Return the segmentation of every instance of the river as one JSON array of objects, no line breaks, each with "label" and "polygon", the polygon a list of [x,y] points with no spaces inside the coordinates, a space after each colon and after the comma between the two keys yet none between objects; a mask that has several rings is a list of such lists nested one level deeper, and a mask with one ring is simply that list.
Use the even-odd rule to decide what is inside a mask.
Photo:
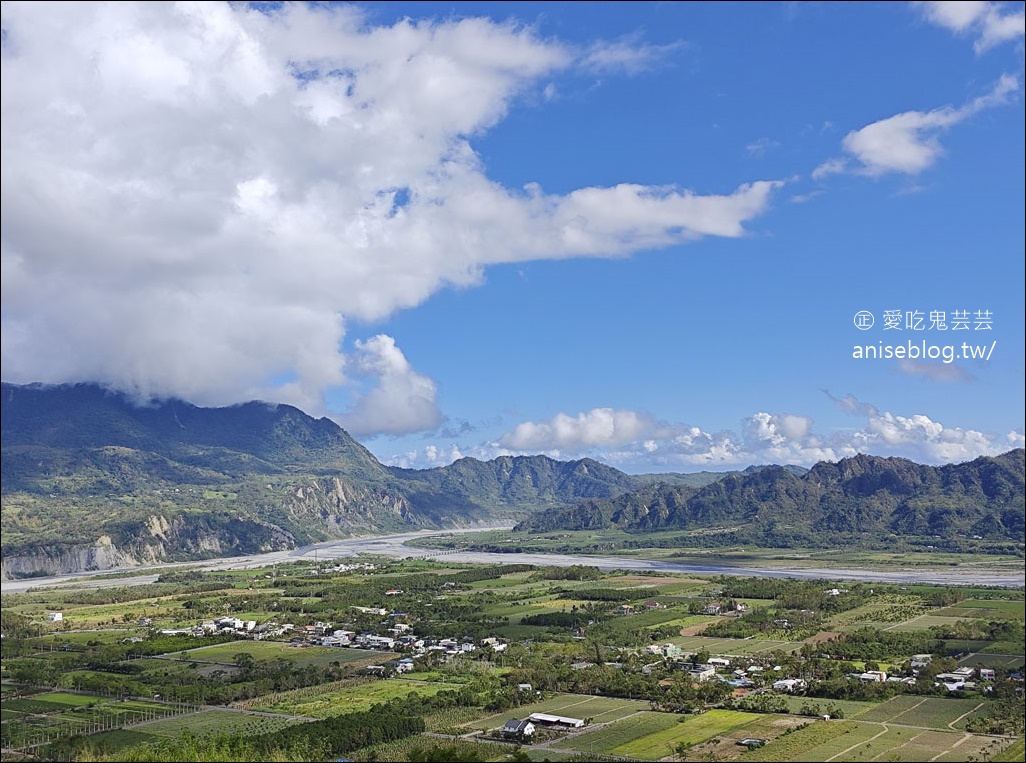
[{"label": "river", "polygon": [[[943,585],[1021,587],[1026,584],[1026,573],[1021,567],[1016,571],[981,570],[968,566],[922,569],[912,567],[883,570],[773,565],[768,567],[681,563],[626,557],[539,553],[489,553],[469,551],[436,551],[404,545],[411,539],[465,532],[477,532],[488,529],[511,529],[478,527],[461,530],[425,531],[329,541],[291,550],[162,565],[76,573],[47,577],[0,581],[0,593],[16,593],[43,586],[68,585],[95,587],[121,586],[155,582],[163,570],[185,567],[203,570],[249,569],[296,561],[328,561],[370,554],[400,558],[410,557],[483,564],[519,564],[567,566],[584,564],[606,570],[622,569],[631,571],[677,573],[700,576],[728,575],[782,578],[807,578],[902,584],[939,584]],[[88,580],[83,579],[117,572],[134,572],[139,574],[124,577]]]}]

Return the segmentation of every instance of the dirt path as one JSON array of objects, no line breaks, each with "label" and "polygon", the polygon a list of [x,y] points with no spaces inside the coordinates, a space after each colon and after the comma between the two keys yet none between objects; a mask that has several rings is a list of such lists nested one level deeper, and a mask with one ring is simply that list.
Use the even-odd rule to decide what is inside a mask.
[{"label": "dirt path", "polygon": [[864,746],[881,736],[887,733],[890,729],[882,723],[883,729],[872,737],[864,742],[857,743],[834,755],[826,759],[826,763],[827,763],[847,754],[856,749]]},{"label": "dirt path", "polygon": [[955,719],[947,725],[949,729],[957,731],[961,729],[955,729],[954,724],[960,721],[972,713],[983,707],[985,703],[981,702],[968,712],[962,715]]}]

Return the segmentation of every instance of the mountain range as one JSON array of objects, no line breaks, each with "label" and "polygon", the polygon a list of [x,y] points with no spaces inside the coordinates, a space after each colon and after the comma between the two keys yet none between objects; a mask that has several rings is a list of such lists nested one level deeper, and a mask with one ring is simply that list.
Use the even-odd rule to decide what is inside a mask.
[{"label": "mountain range", "polygon": [[855,532],[897,532],[930,535],[959,533],[1023,540],[1024,451],[934,468],[903,460],[862,456],[812,467],[761,467],[725,473],[630,475],[591,459],[559,461],[543,456],[503,456],[486,462],[467,457],[441,468],[416,470],[385,466],[338,425],[326,418],[316,419],[291,406],[254,402],[223,408],[203,408],[175,399],[139,405],[125,395],[90,384],[49,386],[3,384],[0,396],[2,575],[27,576],[279,550],[332,538],[419,529],[520,522],[523,529],[538,530],[616,527],[630,531],[710,527],[740,523],[770,532],[785,526],[816,533],[841,528]]},{"label": "mountain range", "polygon": [[763,541],[784,536],[806,542],[812,537],[868,534],[948,539],[959,537],[1023,542],[1024,534],[1026,451],[1019,449],[994,457],[981,457],[966,463],[929,467],[905,459],[858,455],[835,463],[821,462],[801,473],[777,465],[745,473],[734,473],[703,487],[659,484],[611,498],[587,500],[572,506],[546,510],[521,522],[515,529],[534,532],[607,528],[637,531],[733,527],[736,537]]},{"label": "mountain range", "polygon": [[593,460],[557,461],[544,456],[504,456],[485,462],[467,457],[441,469],[413,470],[385,466],[331,419],[314,419],[293,406],[254,402],[223,408],[202,408],[176,399],[138,405],[125,395],[90,384],[49,386],[3,384],[0,396],[2,437],[2,575],[22,576],[276,550],[332,538],[416,529],[510,523],[534,511],[591,498],[608,498],[667,477],[679,484],[706,484],[723,474],[632,476]]}]

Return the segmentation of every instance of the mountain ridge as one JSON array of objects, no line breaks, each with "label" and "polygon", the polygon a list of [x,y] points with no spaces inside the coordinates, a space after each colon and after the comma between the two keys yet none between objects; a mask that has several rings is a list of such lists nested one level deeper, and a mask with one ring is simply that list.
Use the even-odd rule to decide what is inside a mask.
[{"label": "mountain ridge", "polygon": [[615,528],[633,532],[669,529],[698,529],[742,522],[746,529],[737,540],[761,540],[787,529],[797,536],[828,533],[934,536],[961,535],[1022,543],[1026,524],[1026,451],[1020,448],[995,456],[982,456],[967,462],[937,466],[920,465],[907,459],[860,454],[834,462],[819,462],[801,475],[783,467],[769,467],[750,473],[735,473],[699,489],[660,484],[609,499],[584,501],[573,506],[547,510],[522,521],[515,529],[531,532]]},{"label": "mountain ridge", "polygon": [[560,462],[545,456],[505,456],[486,462],[468,458],[447,467],[417,471],[384,465],[331,419],[316,419],[289,405],[252,402],[221,408],[202,408],[176,399],[137,405],[129,396],[94,385],[3,385],[0,394],[2,437],[2,575],[74,571],[83,564],[99,568],[127,564],[275,550],[336,537],[416,529],[469,526],[520,519],[528,512],[591,497],[610,497],[637,486],[632,476],[591,460]]}]

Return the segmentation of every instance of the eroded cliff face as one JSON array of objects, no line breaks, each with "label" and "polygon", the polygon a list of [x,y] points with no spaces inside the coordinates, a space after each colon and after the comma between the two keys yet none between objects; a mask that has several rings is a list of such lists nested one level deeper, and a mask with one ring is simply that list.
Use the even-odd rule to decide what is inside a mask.
[{"label": "eroded cliff face", "polygon": [[122,524],[117,534],[104,534],[89,542],[45,541],[4,548],[0,574],[6,579],[65,574],[70,572],[99,571],[169,562],[258,553],[294,548],[310,540],[347,537],[376,531],[389,532],[404,529],[435,526],[432,521],[418,514],[403,494],[386,486],[365,484],[335,476],[298,481],[285,487],[279,498],[278,524],[258,519],[248,512],[184,512],[172,515],[153,514],[136,522]]},{"label": "eroded cliff face", "polygon": [[5,549],[0,564],[0,575],[5,579],[57,575],[74,572],[107,570],[177,561],[273,551],[294,548],[297,544],[294,535],[281,527],[241,517],[226,516],[152,515],[143,524],[138,533],[124,532],[121,539],[105,534],[88,543],[54,543],[28,544]]},{"label": "eroded cliff face", "polygon": [[417,514],[403,494],[391,488],[347,481],[339,477],[329,477],[290,487],[284,502],[289,518],[307,527],[311,518],[316,518],[318,523],[329,536],[348,536],[356,531],[365,532],[369,529],[389,530],[432,526],[431,522]]}]

